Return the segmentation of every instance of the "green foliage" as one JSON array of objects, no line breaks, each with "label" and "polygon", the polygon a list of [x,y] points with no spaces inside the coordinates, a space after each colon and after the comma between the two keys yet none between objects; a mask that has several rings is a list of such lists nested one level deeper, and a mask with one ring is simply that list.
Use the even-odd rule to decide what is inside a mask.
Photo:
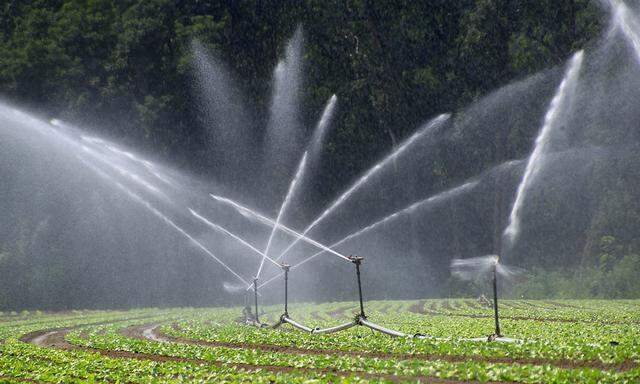
[{"label": "green foliage", "polygon": [[640,282],[638,278],[640,271],[640,256],[636,253],[626,253],[624,247],[618,244],[613,236],[603,236],[601,240],[601,250],[596,261],[593,265],[583,265],[575,269],[567,269],[545,270],[541,268],[535,268],[529,273],[526,281],[517,285],[514,289],[513,296],[535,299],[544,298],[615,298],[626,299],[640,297]]},{"label": "green foliage", "polygon": [[0,93],[10,98],[78,122],[89,122],[160,150],[179,154],[198,119],[189,94],[191,40],[195,38],[224,57],[239,74],[252,101],[263,102],[271,69],[287,38],[301,22],[306,32],[307,85],[305,92],[313,116],[333,91],[352,105],[342,110],[338,136],[349,145],[365,135],[375,138],[362,158],[354,159],[352,173],[390,142],[412,130],[419,122],[439,112],[451,110],[517,77],[563,61],[571,51],[591,40],[599,31],[600,16],[596,6],[583,0],[554,4],[492,0],[426,3],[386,2],[321,3],[313,1],[264,5],[255,1],[205,4],[193,0],[178,4],[165,0],[119,2],[69,0],[52,2],[30,1],[6,3],[0,10],[0,47],[4,53],[0,59]]},{"label": "green foliage", "polygon": [[[611,383],[636,382],[640,376],[637,361],[638,342],[636,324],[640,320],[637,301],[539,301],[505,300],[501,309],[504,334],[521,340],[513,343],[488,342],[483,340],[492,327],[492,311],[471,300],[456,299],[416,301],[379,301],[366,303],[370,320],[406,332],[427,334],[425,340],[408,337],[391,338],[359,327],[331,335],[312,335],[292,330],[286,325],[278,329],[250,327],[235,321],[240,308],[182,309],[147,309],[121,312],[79,311],[63,314],[44,314],[39,312],[4,314],[0,319],[0,370],[3,380],[62,382],[129,382],[133,383],[164,382],[342,383],[448,380],[541,383]],[[297,319],[313,326],[333,324],[358,306],[354,301],[317,305],[295,304],[290,309]],[[71,349],[38,346],[20,341],[26,333],[66,328],[65,341],[75,346]],[[144,331],[153,328],[165,341],[161,342],[147,338]],[[265,317],[277,318],[279,307],[265,307]]]}]

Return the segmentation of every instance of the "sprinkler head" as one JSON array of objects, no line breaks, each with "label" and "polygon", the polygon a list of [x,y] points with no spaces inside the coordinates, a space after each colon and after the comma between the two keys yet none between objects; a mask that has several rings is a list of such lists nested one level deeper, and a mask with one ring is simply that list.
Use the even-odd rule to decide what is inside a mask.
[{"label": "sprinkler head", "polygon": [[364,259],[362,256],[359,256],[351,255],[348,257],[351,262],[357,265],[360,265]]}]

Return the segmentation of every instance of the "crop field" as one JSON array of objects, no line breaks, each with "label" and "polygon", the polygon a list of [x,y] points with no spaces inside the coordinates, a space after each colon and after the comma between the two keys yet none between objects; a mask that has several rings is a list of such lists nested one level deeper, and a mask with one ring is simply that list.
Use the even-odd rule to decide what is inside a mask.
[{"label": "crop field", "polygon": [[[391,382],[454,383],[463,382],[522,383],[640,383],[640,301],[551,301],[505,300],[501,303],[502,334],[516,340],[512,343],[471,340],[493,332],[492,309],[473,299],[410,301],[371,301],[366,306],[368,319],[377,323],[409,334],[423,334],[426,338],[390,337],[360,326],[330,335],[307,334],[284,325],[277,329],[252,327],[241,323],[241,308],[207,308],[147,309],[124,311],[73,311],[61,313],[5,313],[0,316],[0,382],[125,382],[129,383],[170,382],[239,382],[266,383],[329,382],[334,383]],[[354,301],[313,305],[309,304],[290,305],[289,311],[291,318],[313,327],[335,325],[352,319],[359,309]],[[280,306],[265,307],[260,319],[274,324],[283,310]]]}]

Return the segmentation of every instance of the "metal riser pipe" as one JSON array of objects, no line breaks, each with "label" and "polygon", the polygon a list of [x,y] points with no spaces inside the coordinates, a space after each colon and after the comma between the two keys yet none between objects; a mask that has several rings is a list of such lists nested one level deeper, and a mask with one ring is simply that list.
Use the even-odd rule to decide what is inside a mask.
[{"label": "metal riser pipe", "polygon": [[493,282],[494,308],[495,331],[495,335],[498,337],[502,336],[501,335],[499,320],[498,303],[497,280],[497,265],[494,265],[493,270]]}]

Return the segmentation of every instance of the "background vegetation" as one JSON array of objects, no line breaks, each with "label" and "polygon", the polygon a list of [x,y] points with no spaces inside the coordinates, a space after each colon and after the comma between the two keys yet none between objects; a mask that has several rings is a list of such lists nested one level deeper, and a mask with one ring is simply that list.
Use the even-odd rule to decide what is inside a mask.
[{"label": "background vegetation", "polygon": [[[313,121],[330,95],[336,92],[341,103],[319,179],[328,181],[319,186],[318,196],[331,196],[427,118],[443,112],[458,110],[492,90],[533,73],[562,64],[574,50],[588,46],[601,34],[606,15],[597,2],[582,0],[493,0],[429,1],[315,0],[265,2],[261,1],[135,0],[6,0],[0,7],[0,94],[8,100],[49,115],[90,127],[134,146],[161,154],[167,161],[206,177],[210,168],[202,116],[194,101],[190,43],[195,38],[216,53],[233,69],[256,114],[264,114],[268,104],[271,71],[297,25],[302,24],[305,36],[305,79],[303,112],[307,123]],[[630,212],[623,179],[596,215],[585,238],[579,267],[547,274],[538,270],[518,294],[536,297],[560,295],[567,296],[629,297],[640,295],[637,277],[640,270],[637,235],[640,225]],[[467,165],[462,152],[450,152],[437,170],[442,186],[507,160],[524,157],[531,149],[531,132],[512,132],[489,138],[486,146],[470,142],[461,144],[481,153],[479,164]],[[0,244],[0,274],[16,276],[13,288],[52,279],[62,272],[57,268],[37,272],[27,263],[16,263],[20,258],[18,247]],[[16,302],[6,298],[6,306],[43,305],[37,301]],[[542,260],[536,268],[550,269]],[[73,299],[57,306],[73,305]],[[454,283],[451,292],[460,292]]]}]

